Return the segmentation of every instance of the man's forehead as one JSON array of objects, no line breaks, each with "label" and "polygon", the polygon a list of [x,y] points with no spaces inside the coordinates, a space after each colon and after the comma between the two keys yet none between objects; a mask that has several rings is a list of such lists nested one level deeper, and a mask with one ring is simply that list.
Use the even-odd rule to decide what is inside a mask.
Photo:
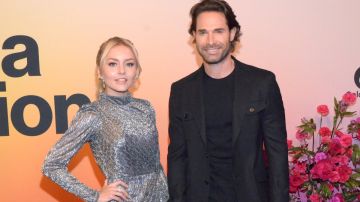
[{"label": "man's forehead", "polygon": [[212,11],[207,11],[199,14],[196,20],[196,23],[197,29],[210,29],[223,28],[227,27],[227,22],[224,14],[220,12]]}]

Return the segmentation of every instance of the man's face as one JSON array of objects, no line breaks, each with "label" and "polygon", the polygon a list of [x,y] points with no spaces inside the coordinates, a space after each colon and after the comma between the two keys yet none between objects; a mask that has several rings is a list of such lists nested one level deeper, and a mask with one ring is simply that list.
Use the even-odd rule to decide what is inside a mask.
[{"label": "man's face", "polygon": [[230,42],[234,39],[235,32],[235,28],[231,31],[229,30],[225,16],[223,13],[214,11],[206,11],[198,15],[196,25],[196,29],[193,34],[195,38],[196,47],[199,53],[203,59],[205,63],[212,64],[217,64],[223,61],[229,55],[231,50],[230,46]]}]

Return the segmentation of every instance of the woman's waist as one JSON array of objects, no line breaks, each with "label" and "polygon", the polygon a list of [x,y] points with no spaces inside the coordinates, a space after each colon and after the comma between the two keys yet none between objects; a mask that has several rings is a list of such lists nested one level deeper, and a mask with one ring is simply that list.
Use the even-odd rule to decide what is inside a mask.
[{"label": "woman's waist", "polygon": [[133,170],[130,172],[120,172],[108,174],[106,177],[108,181],[110,183],[117,180],[121,180],[125,182],[126,183],[133,181],[141,180],[147,178],[152,178],[159,175],[161,171],[162,172],[163,172],[161,167],[158,167],[158,168],[150,170],[144,171],[146,170]]}]

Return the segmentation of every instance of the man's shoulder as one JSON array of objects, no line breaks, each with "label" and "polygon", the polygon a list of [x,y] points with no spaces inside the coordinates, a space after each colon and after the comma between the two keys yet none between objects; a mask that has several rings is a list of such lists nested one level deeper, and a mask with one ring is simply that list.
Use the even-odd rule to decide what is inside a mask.
[{"label": "man's shoulder", "polygon": [[240,61],[235,59],[235,63],[239,70],[240,71],[248,76],[253,77],[261,77],[259,78],[268,77],[273,77],[274,75],[274,73],[270,71],[263,68],[257,67],[252,65],[246,64]]},{"label": "man's shoulder", "polygon": [[190,84],[190,86],[192,82],[196,81],[199,77],[200,76],[201,76],[202,67],[199,68],[193,72],[186,76],[172,83],[174,84],[171,85],[175,86],[179,86],[186,85]]},{"label": "man's shoulder", "polygon": [[264,74],[266,75],[271,74],[275,74],[273,73],[272,72],[261,67],[258,67],[241,62],[239,60],[235,60],[236,62],[236,66],[237,66],[241,69],[251,74]]}]

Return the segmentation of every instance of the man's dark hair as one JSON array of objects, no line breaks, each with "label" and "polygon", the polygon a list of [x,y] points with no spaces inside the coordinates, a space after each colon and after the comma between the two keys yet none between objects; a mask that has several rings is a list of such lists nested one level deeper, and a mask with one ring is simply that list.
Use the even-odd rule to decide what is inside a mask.
[{"label": "man's dark hair", "polygon": [[236,16],[233,11],[229,4],[225,1],[223,0],[202,0],[202,1],[196,4],[191,8],[190,13],[192,20],[190,27],[188,31],[191,36],[195,30],[196,32],[196,20],[197,18],[202,12],[211,11],[219,12],[224,14],[227,21],[227,23],[229,30],[233,29],[235,26],[236,30],[236,31],[234,39],[231,43],[231,45],[232,51],[235,47],[235,42],[240,40],[239,39],[240,35],[241,37],[241,27],[237,20],[236,21]]}]

